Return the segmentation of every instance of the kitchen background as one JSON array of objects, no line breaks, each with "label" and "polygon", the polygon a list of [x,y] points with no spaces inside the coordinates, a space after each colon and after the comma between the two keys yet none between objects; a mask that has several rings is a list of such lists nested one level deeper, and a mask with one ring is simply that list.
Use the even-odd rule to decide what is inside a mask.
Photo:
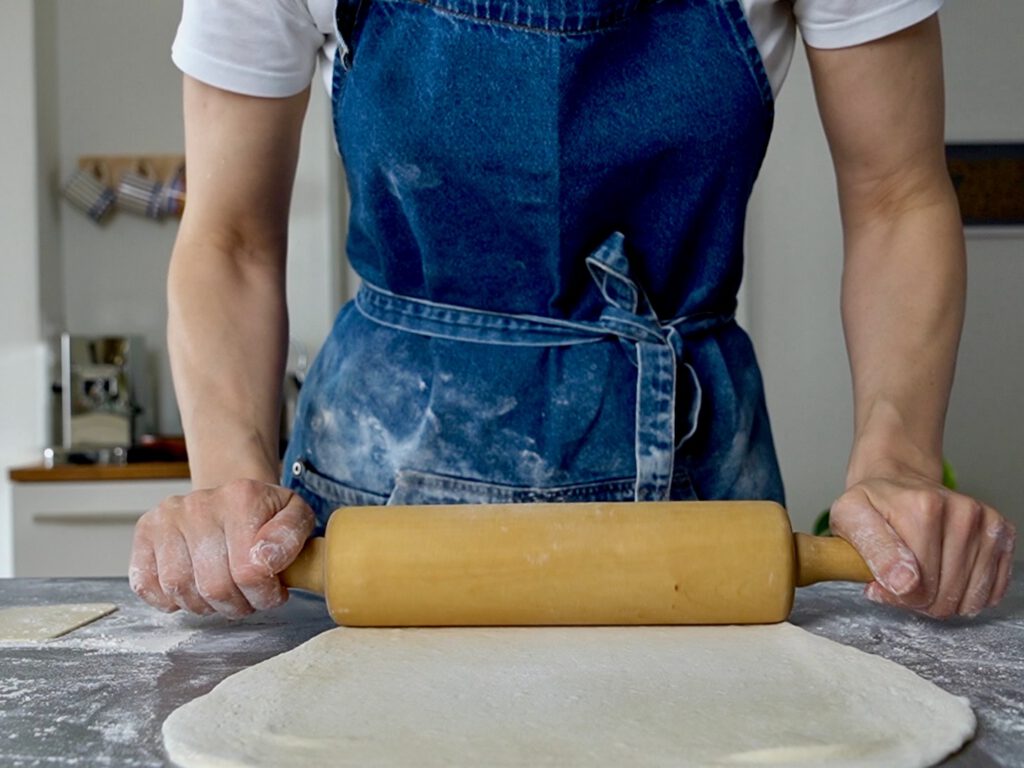
[{"label": "kitchen background", "polygon": [[[42,448],[52,442],[54,339],[63,331],[144,335],[157,394],[154,407],[158,432],[180,432],[166,360],[164,275],[175,232],[175,221],[155,222],[119,213],[99,227],[59,198],[58,189],[81,155],[182,152],[180,77],[168,57],[181,6],[174,0],[0,0],[0,421],[0,577],[13,573],[13,515],[8,468],[40,462]],[[759,351],[794,525],[805,531],[842,488],[852,422],[849,377],[838,313],[841,243],[831,166],[814,106],[806,64],[799,49],[778,107],[776,130],[749,214],[747,280],[739,312]],[[995,505],[1024,528],[1024,506],[1020,494],[1024,455],[1018,436],[1024,432],[1024,311],[1024,228],[968,228],[970,271],[968,314],[947,430],[946,451],[963,488]],[[996,0],[983,4],[949,0],[942,14],[946,54],[949,142],[1024,142],[1024,5],[1015,0]],[[343,298],[351,293],[354,278],[341,261],[346,199],[329,129],[326,94],[316,87],[307,119],[293,205],[288,282],[293,339],[313,355]]]}]

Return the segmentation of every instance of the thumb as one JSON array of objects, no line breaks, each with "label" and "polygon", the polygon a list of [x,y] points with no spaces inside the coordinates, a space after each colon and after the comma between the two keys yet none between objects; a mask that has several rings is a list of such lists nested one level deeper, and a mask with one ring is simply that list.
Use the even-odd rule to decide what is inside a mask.
[{"label": "thumb", "polygon": [[257,531],[254,543],[249,552],[250,560],[255,564],[266,568],[273,574],[279,573],[287,568],[297,557],[315,525],[315,516],[311,509],[298,494],[284,489],[279,489],[283,504],[277,513]]},{"label": "thumb", "polygon": [[896,596],[903,596],[912,593],[921,583],[920,567],[915,555],[880,512],[873,506],[862,491],[852,490],[843,495],[833,504],[830,514],[830,523],[833,531],[850,543],[864,559],[878,583],[886,590]]}]

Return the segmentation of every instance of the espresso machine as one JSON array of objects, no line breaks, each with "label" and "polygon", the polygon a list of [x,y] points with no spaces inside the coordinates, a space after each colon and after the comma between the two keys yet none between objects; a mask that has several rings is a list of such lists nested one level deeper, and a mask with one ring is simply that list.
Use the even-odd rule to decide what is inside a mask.
[{"label": "espresso machine", "polygon": [[44,453],[44,462],[48,465],[60,463],[92,463],[121,464],[127,461],[129,449],[136,445],[141,434],[147,431],[152,412],[146,378],[145,344],[142,336],[90,336],[65,333],[60,338],[60,408],[61,448],[48,448]]}]

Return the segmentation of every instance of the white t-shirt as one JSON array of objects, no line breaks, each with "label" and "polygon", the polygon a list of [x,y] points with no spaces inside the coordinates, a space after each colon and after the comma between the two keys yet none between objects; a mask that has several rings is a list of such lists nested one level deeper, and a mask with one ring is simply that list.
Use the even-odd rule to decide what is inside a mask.
[{"label": "white t-shirt", "polygon": [[[309,85],[318,66],[329,88],[333,58],[339,44],[334,15],[337,0],[184,0],[182,18],[171,54],[176,65],[185,73],[214,87],[255,96],[278,97],[293,95]],[[791,63],[797,27],[807,44],[819,48],[842,48],[877,39],[910,26],[937,12],[943,0],[740,0],[774,90],[777,95]]]}]

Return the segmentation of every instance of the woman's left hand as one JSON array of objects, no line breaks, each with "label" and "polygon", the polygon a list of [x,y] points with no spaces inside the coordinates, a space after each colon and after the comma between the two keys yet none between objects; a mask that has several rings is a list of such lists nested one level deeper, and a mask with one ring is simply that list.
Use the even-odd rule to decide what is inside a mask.
[{"label": "woman's left hand", "polygon": [[941,620],[957,615],[974,617],[984,608],[996,605],[1004,596],[1009,584],[1016,533],[1014,525],[992,508],[968,496],[948,489],[929,478],[908,470],[865,479],[849,487],[832,505],[830,517],[832,531],[851,543],[860,553],[877,579],[866,587],[865,595],[873,601],[910,609]]}]

